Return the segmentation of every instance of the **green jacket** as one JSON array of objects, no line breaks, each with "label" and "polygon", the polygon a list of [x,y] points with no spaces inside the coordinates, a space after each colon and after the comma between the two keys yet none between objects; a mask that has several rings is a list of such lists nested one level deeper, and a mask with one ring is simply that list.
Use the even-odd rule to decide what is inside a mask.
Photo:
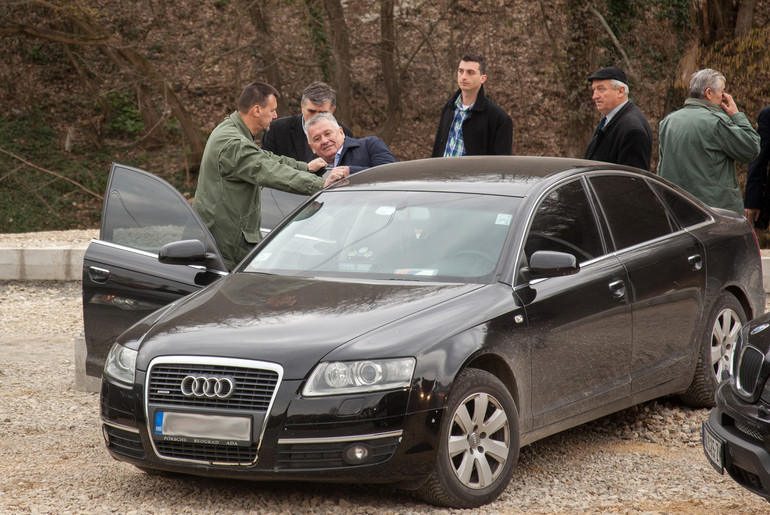
[{"label": "green jacket", "polygon": [[760,138],[744,114],[739,112],[730,117],[719,106],[702,99],[688,98],[683,108],[668,115],[660,122],[658,174],[683,188],[709,205],[734,211],[739,214],[743,213],[743,201],[735,170],[735,161],[750,162],[758,155]]},{"label": "green jacket", "polygon": [[261,200],[260,189],[264,186],[293,193],[310,195],[323,188],[324,179],[307,171],[307,164],[263,150],[254,142],[252,135],[236,110],[213,130],[209,138],[203,153],[193,207],[204,221],[215,240],[228,268],[232,269],[261,239]]}]

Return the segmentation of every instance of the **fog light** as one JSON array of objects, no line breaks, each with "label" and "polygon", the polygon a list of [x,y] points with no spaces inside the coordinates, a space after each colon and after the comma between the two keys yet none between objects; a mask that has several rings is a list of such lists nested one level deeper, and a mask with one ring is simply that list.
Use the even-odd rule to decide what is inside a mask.
[{"label": "fog light", "polygon": [[109,447],[110,443],[110,439],[106,426],[103,425],[102,429],[103,437],[107,446]]},{"label": "fog light", "polygon": [[371,454],[371,448],[365,444],[357,443],[351,445],[346,448],[343,454],[343,458],[348,464],[355,465],[365,463],[369,458]]}]

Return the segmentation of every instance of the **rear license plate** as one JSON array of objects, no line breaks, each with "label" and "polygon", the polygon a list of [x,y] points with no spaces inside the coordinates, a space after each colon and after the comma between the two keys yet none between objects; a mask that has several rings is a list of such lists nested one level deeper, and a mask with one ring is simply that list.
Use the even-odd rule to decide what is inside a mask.
[{"label": "rear license plate", "polygon": [[716,435],[711,432],[705,422],[702,424],[702,435],[704,452],[713,468],[721,474],[724,474],[724,441]]},{"label": "rear license plate", "polygon": [[188,413],[156,411],[153,437],[160,440],[213,445],[247,446],[251,444],[252,438],[252,417],[223,416]]}]

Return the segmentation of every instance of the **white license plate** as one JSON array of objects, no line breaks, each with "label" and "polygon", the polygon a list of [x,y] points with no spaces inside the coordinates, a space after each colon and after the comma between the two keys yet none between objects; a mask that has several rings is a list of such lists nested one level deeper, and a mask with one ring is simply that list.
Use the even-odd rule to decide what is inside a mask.
[{"label": "white license plate", "polygon": [[710,463],[720,474],[724,474],[724,463],[723,459],[724,449],[724,443],[722,439],[711,433],[704,421],[702,428],[702,435],[704,451]]},{"label": "white license plate", "polygon": [[157,411],[155,415],[154,433],[156,437],[166,440],[181,439],[195,443],[208,443],[221,445],[246,444],[251,443],[252,427],[251,417],[244,417],[209,415],[189,413],[169,412]]}]

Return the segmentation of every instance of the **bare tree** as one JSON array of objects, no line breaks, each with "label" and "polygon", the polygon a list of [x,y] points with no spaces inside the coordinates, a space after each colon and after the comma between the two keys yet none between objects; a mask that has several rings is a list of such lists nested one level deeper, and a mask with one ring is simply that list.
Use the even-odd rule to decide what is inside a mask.
[{"label": "bare tree", "polygon": [[380,137],[389,144],[396,134],[400,125],[403,113],[400,80],[400,72],[397,60],[394,12],[394,0],[381,0],[380,5],[381,45],[381,52],[382,70],[385,84],[387,112],[385,121],[380,132]]},{"label": "bare tree", "polygon": [[98,47],[118,68],[140,77],[139,83],[155,86],[161,91],[171,113],[179,122],[181,129],[190,148],[191,160],[195,163],[199,162],[203,152],[205,141],[202,133],[189,115],[184,104],[175,93],[172,83],[144,57],[130,46],[101,25],[91,12],[76,3],[66,8],[41,0],[31,0],[31,4],[45,9],[53,19],[66,20],[81,32],[76,33],[40,27],[18,22],[13,22],[0,26],[0,35],[22,34],[68,45],[85,45]]},{"label": "bare tree", "polygon": [[[264,71],[267,82],[280,91],[282,87],[282,80],[277,56],[273,49],[272,40],[271,25],[269,17],[265,8],[266,1],[254,0],[240,0],[247,11],[256,32],[256,44],[260,50],[265,63]],[[285,115],[284,111],[286,103],[280,102],[278,109],[279,116]]]},{"label": "bare tree", "polygon": [[738,38],[742,38],[748,35],[753,25],[754,11],[756,3],[756,0],[743,0],[739,2],[735,31],[735,36]]},{"label": "bare tree", "polygon": [[336,117],[341,120],[350,123],[353,118],[352,88],[351,69],[350,42],[342,4],[340,0],[322,0],[326,13],[332,45],[332,53],[334,60],[334,85],[338,95]]}]

